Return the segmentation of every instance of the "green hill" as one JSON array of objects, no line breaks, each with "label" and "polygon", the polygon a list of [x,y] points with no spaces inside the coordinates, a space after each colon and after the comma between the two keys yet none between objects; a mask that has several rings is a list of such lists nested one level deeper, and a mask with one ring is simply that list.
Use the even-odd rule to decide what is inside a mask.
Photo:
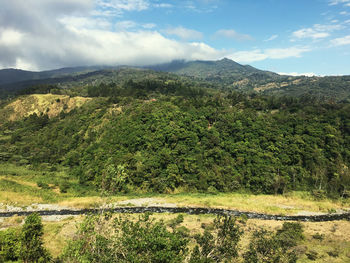
[{"label": "green hill", "polygon": [[[76,179],[82,187],[92,187],[112,192],[226,192],[242,190],[258,193],[282,193],[292,190],[309,190],[320,196],[344,197],[349,195],[350,182],[349,178],[350,152],[349,104],[322,101],[315,103],[314,98],[302,98],[250,95],[211,88],[198,87],[199,82],[190,82],[187,78],[146,70],[121,69],[102,76],[119,82],[104,82],[91,76],[91,80],[67,87],[56,87],[57,91],[74,94],[80,91],[93,98],[69,111],[63,110],[50,118],[45,114],[30,114],[27,118],[5,122],[0,128],[0,156],[4,161],[36,166],[46,164],[57,168],[64,167],[70,171],[69,176]],[[10,101],[5,105],[10,105],[16,101]]]}]

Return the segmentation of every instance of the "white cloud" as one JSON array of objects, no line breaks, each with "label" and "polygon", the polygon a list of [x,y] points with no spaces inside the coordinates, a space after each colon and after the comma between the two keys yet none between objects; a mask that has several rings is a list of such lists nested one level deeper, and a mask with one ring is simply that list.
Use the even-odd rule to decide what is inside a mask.
[{"label": "white cloud", "polygon": [[148,9],[150,5],[148,1],[146,0],[97,0],[98,5],[105,8],[109,8],[122,11],[140,11]]},{"label": "white cloud", "polygon": [[165,32],[165,33],[169,35],[174,35],[184,40],[188,40],[201,39],[203,38],[203,34],[200,32],[192,29],[188,29],[181,26],[173,28],[166,29]]},{"label": "white cloud", "polygon": [[299,73],[295,72],[287,73],[280,72],[277,74],[281,75],[294,76],[303,76],[310,77],[317,76],[317,74],[311,72],[307,73]]},{"label": "white cloud", "polygon": [[326,25],[316,24],[311,28],[304,28],[296,31],[292,33],[292,41],[294,41],[297,39],[301,39],[310,38],[314,40],[321,39],[329,37],[331,32],[342,29],[344,27],[343,26],[339,24],[331,25]]},{"label": "white cloud", "polygon": [[104,29],[110,29],[112,25],[109,21],[103,18],[89,18],[85,17],[69,16],[65,16],[57,20],[64,25],[69,27],[80,28],[88,28],[97,29],[95,28]]},{"label": "white cloud", "polygon": [[310,51],[310,49],[306,47],[289,47],[291,48],[270,49],[260,50],[262,49],[257,49],[249,51],[240,51],[233,53],[230,55],[228,57],[238,62],[244,63],[248,63],[265,60],[268,59],[283,59],[293,57],[301,57],[303,53]]},{"label": "white cloud", "polygon": [[[142,24],[128,20],[120,20],[116,26],[121,30],[116,31],[108,16],[98,16],[92,15],[102,11],[94,9],[93,0],[26,0],[26,5],[23,5],[23,0],[3,1],[0,10],[0,67],[15,67],[32,70],[38,70],[81,65],[144,65],[168,62],[175,59],[196,60],[215,60],[226,56],[241,62],[252,62],[267,59],[281,59],[291,57],[299,57],[309,49],[301,46],[282,49],[273,49],[245,51],[239,51],[232,53],[225,50],[218,50],[200,41],[192,42],[188,39],[200,39],[203,35],[198,31],[181,27],[171,29],[166,33],[179,36],[181,41],[170,39],[165,33],[154,30],[155,24]],[[106,6],[111,3],[116,7],[125,11],[130,10],[140,11],[149,6],[143,4],[149,1],[121,1],[103,0]],[[104,9],[107,13],[110,9]]]},{"label": "white cloud", "polygon": [[279,35],[272,35],[272,36],[265,40],[263,41],[268,42],[274,40],[279,37],[277,36]]},{"label": "white cloud", "polygon": [[153,23],[145,23],[147,24],[143,24],[142,27],[146,29],[152,29],[156,27],[157,27],[157,25]]},{"label": "white cloud", "polygon": [[301,57],[303,53],[310,51],[310,48],[306,47],[291,47],[289,48],[281,48],[269,49],[265,50],[265,54],[268,55],[269,58],[274,59],[283,59],[291,57]]},{"label": "white cloud", "polygon": [[346,6],[350,6],[350,0],[330,0],[329,5],[333,6],[331,5],[345,4]]},{"label": "white cloud", "polygon": [[175,7],[171,4],[167,3],[162,3],[158,4],[153,4],[154,7],[159,8],[171,8]]},{"label": "white cloud", "polygon": [[11,29],[7,29],[1,32],[0,30],[0,45],[7,45],[5,46],[17,45],[21,43],[23,39],[24,34],[20,32]]},{"label": "white cloud", "polygon": [[120,21],[116,23],[115,28],[119,31],[126,31],[134,29],[139,29],[141,28],[150,30],[156,27],[156,24],[151,23],[141,24],[137,23],[137,22],[129,20],[124,20],[126,21]]},{"label": "white cloud", "polygon": [[128,20],[124,21],[120,21],[116,23],[116,29],[121,30],[126,30],[137,27],[138,24],[136,22]]},{"label": "white cloud", "polygon": [[344,37],[338,38],[331,40],[331,44],[334,46],[337,46],[350,45],[350,35]]},{"label": "white cloud", "polygon": [[231,29],[220,29],[222,30],[218,30],[215,34],[216,37],[222,37],[235,39],[241,41],[250,40],[254,39],[252,37],[246,34],[241,34],[236,32],[235,30]]}]

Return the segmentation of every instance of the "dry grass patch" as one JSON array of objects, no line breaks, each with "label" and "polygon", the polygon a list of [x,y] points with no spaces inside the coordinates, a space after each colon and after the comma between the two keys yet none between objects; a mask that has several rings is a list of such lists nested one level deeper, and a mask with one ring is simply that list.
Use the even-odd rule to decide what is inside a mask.
[{"label": "dry grass patch", "polygon": [[38,115],[43,114],[47,114],[51,118],[59,115],[62,111],[66,112],[70,112],[74,108],[80,107],[87,102],[91,100],[91,98],[77,97],[70,97],[65,95],[47,94],[31,94],[33,95],[24,96],[20,97],[11,103],[6,106],[0,113],[3,118],[10,121],[14,121],[28,116],[35,113]]},{"label": "dry grass patch", "polygon": [[62,252],[67,243],[67,241],[72,239],[76,232],[77,228],[77,224],[83,220],[82,215],[77,217],[71,217],[59,222],[47,222],[43,221],[44,229],[44,235],[43,237],[44,245],[49,251],[53,257],[59,256]]},{"label": "dry grass patch", "polygon": [[295,193],[288,196],[272,195],[255,195],[235,193],[225,193],[214,195],[200,194],[192,194],[166,195],[159,197],[165,202],[175,203],[181,206],[198,206],[233,209],[245,211],[274,214],[289,214],[294,215],[300,212],[306,211],[327,213],[328,211],[342,209],[349,209],[350,207],[349,201],[345,203],[338,201],[325,200],[319,201],[312,200],[309,196]]},{"label": "dry grass patch", "polygon": [[131,197],[123,196],[103,197],[95,196],[91,196],[89,197],[70,197],[58,202],[58,205],[63,206],[82,209],[87,208],[95,208],[103,206],[110,204],[113,204],[120,201],[128,200]]},{"label": "dry grass patch", "polygon": [[14,216],[6,218],[2,218],[2,220],[0,222],[0,229],[4,229],[12,227],[17,227],[23,224],[25,217],[23,216],[14,215]]},{"label": "dry grass patch", "polygon": [[32,194],[17,192],[5,191],[1,190],[3,191],[0,191],[0,202],[4,204],[16,206],[26,206],[30,205],[34,203],[42,203],[44,202],[42,197],[36,196],[30,195]]}]

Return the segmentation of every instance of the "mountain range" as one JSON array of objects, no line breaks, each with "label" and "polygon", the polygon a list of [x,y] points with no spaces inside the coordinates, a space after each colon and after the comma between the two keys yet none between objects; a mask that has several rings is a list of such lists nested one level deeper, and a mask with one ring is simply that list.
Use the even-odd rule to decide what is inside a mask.
[{"label": "mountain range", "polygon": [[108,66],[73,67],[39,72],[27,71],[15,69],[6,69],[0,70],[0,97],[4,98],[10,94],[16,94],[24,89],[39,85],[58,85],[66,88],[70,88],[75,85],[94,85],[97,83],[105,82],[109,83],[113,82],[122,83],[131,79],[138,78],[143,75],[155,75],[170,74],[166,77],[174,78],[174,76],[178,76],[188,81],[197,83],[197,85],[206,86],[210,85],[216,88],[221,88],[243,92],[282,96],[304,96],[305,94],[316,97],[330,99],[338,101],[350,99],[350,76],[307,77],[305,76],[287,76],[268,71],[260,70],[249,65],[242,65],[229,59],[225,58],[217,61],[189,61],[179,60],[168,63],[141,67],[121,66],[112,67]]}]

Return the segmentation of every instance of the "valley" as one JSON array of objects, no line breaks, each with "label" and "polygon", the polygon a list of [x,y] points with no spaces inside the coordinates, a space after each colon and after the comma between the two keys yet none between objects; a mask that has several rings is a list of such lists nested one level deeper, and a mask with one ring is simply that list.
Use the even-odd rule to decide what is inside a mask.
[{"label": "valley", "polygon": [[[52,257],[61,257],[67,263],[76,237],[83,234],[75,229],[84,226],[86,220],[97,220],[107,228],[115,227],[108,218],[127,218],[127,222],[137,222],[139,215],[117,212],[142,212],[155,210],[148,228],[165,226],[165,235],[180,233],[173,225],[180,211],[183,221],[176,226],[184,231],[179,240],[188,244],[189,254],[183,254],[187,261],[196,254],[193,247],[202,245],[198,235],[204,234],[207,224],[214,237],[219,237],[215,226],[215,214],[227,209],[238,218],[237,225],[243,232],[239,239],[239,262],[246,262],[250,250],[260,242],[252,233],[260,233],[265,242],[278,242],[271,249],[289,259],[295,256],[299,262],[347,262],[350,256],[349,219],[338,220],[337,215],[350,213],[349,129],[348,77],[290,77],[260,70],[225,59],[212,62],[198,61],[167,64],[148,69],[124,67],[93,70],[62,70],[66,75],[55,75],[51,78],[44,74],[40,78],[2,84],[0,109],[0,212],[15,214],[0,219],[0,228],[8,240],[18,238],[30,213],[38,211],[42,214],[44,246]],[[301,226],[305,238],[286,248],[278,235],[287,226],[293,227],[294,235]],[[72,211],[76,214],[82,209],[98,214],[92,215],[59,215],[62,210]],[[287,225],[277,219],[283,219],[299,220],[297,225]],[[314,217],[318,221],[318,216],[333,219],[327,222],[309,222]],[[201,209],[209,214],[186,214]],[[102,231],[107,241],[112,237]],[[56,215],[45,215],[51,211],[57,211]],[[108,214],[109,209],[120,209]],[[212,252],[219,253],[214,246]],[[256,215],[261,219],[251,219]]]}]

